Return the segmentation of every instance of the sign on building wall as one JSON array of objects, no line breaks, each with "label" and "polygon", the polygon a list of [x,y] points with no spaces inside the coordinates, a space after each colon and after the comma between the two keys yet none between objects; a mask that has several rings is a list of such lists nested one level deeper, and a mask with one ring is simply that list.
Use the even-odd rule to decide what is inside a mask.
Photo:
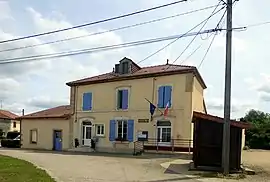
[{"label": "sign on building wall", "polygon": [[148,123],[149,121],[149,119],[138,119],[138,123]]},{"label": "sign on building wall", "polygon": [[148,141],[148,131],[138,131],[137,133],[137,137],[138,141]]}]

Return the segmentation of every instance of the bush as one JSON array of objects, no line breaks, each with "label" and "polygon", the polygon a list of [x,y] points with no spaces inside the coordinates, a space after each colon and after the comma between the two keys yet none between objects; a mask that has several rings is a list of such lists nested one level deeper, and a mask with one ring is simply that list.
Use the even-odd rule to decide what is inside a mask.
[{"label": "bush", "polygon": [[20,148],[20,140],[5,139],[2,139],[1,141],[1,145],[2,147],[13,148]]}]

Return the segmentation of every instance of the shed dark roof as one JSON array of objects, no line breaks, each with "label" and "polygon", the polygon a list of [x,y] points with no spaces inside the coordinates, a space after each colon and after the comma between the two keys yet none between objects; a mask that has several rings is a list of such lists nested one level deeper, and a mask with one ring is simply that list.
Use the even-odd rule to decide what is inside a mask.
[{"label": "shed dark roof", "polygon": [[48,109],[33,113],[19,117],[19,119],[34,119],[51,118],[66,118],[70,116],[71,114],[71,107],[68,105],[63,105],[65,106],[60,106]]},{"label": "shed dark roof", "polygon": [[9,111],[5,110],[0,110],[0,118],[3,119],[12,119],[13,120],[17,118],[19,116]]},{"label": "shed dark roof", "polygon": [[[84,85],[108,82],[112,82],[124,80],[128,80],[145,78],[152,77],[171,75],[178,74],[193,73],[197,78],[199,82],[205,90],[206,86],[206,85],[198,71],[196,67],[192,66],[181,65],[169,64],[160,65],[145,67],[139,67],[135,62],[131,61],[138,69],[130,74],[126,74],[122,75],[114,72],[111,72],[95,76],[82,79],[66,83],[69,86]],[[129,58],[125,58],[123,59],[127,59]]]},{"label": "shed dark roof", "polygon": [[[195,122],[197,118],[198,119],[202,119],[214,122],[220,123],[224,123],[224,118],[203,113],[194,111],[193,113],[193,117],[192,122]],[[233,126],[245,129],[248,128],[252,127],[251,126],[249,123],[233,120],[231,120],[231,126]]]}]

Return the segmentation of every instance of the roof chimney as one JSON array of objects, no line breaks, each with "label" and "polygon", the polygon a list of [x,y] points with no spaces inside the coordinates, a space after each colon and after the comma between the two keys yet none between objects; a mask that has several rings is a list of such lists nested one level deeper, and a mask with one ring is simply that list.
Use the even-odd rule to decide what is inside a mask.
[{"label": "roof chimney", "polygon": [[167,59],[166,65],[170,64],[169,63],[169,59]]}]

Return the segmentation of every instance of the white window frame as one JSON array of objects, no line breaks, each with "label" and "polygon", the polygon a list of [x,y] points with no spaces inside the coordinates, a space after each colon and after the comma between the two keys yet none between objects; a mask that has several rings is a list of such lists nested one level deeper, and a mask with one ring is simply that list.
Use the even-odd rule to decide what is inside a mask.
[{"label": "white window frame", "polygon": [[[105,136],[105,124],[95,124],[95,128],[96,134],[95,132],[96,136]],[[104,127],[103,128],[103,133],[100,133],[99,135],[98,131],[98,127]],[[102,131],[101,128],[100,129],[100,131]]]},{"label": "white window frame", "polygon": [[[116,95],[115,99],[116,97],[115,102],[115,110],[118,111],[128,111],[130,108],[130,102],[131,90],[131,86],[120,86],[122,87],[117,87],[115,90],[115,97]],[[118,91],[121,90],[128,90],[128,107],[129,108],[125,109],[118,108]]]},{"label": "white window frame", "polygon": [[116,132],[117,130],[116,135],[117,135],[116,138],[118,138],[118,132],[119,126],[118,128],[119,122],[122,122],[122,130],[121,128],[122,132],[122,136],[121,137],[123,138],[124,131],[123,133],[124,128],[123,125],[124,127],[124,122],[126,122],[127,126],[127,133],[126,131],[127,134],[125,140],[128,140],[128,120],[124,119],[120,119],[116,120]]}]

